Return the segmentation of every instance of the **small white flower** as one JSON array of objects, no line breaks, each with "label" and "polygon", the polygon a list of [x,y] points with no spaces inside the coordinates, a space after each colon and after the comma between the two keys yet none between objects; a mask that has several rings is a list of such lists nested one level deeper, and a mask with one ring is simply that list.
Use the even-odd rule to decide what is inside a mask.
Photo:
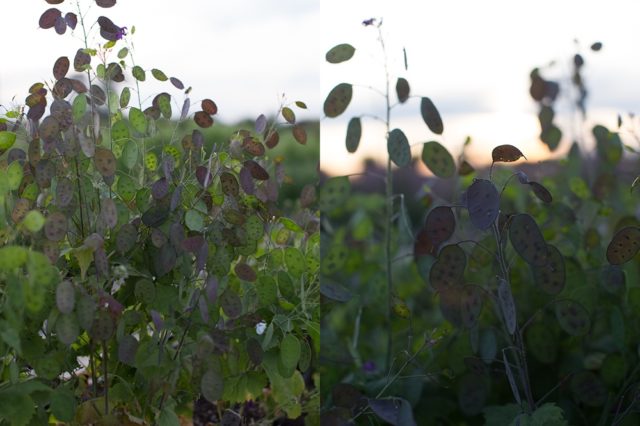
[{"label": "small white flower", "polygon": [[257,323],[255,327],[256,328],[256,332],[258,335],[262,335],[265,331],[267,326],[265,321],[260,321],[262,322]]}]

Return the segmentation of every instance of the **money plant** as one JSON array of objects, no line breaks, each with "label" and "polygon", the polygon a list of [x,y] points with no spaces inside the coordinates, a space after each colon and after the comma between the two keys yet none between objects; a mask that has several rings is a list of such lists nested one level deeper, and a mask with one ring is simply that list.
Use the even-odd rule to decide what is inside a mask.
[{"label": "money plant", "polygon": [[[440,114],[431,98],[412,95],[406,77],[391,77],[380,20],[364,20],[364,26],[377,31],[383,57],[385,84],[382,91],[386,116],[380,117],[365,114],[348,119],[345,142],[348,152],[355,152],[363,138],[363,120],[381,120],[386,126],[387,172],[328,177],[321,187],[319,199],[323,227],[321,279],[323,344],[329,346],[320,359],[322,379],[322,416],[330,424],[476,424],[499,425],[635,424],[638,420],[638,335],[634,325],[638,320],[638,256],[640,233],[629,183],[633,178],[623,160],[621,135],[597,124],[592,131],[596,149],[592,154],[585,149],[587,140],[576,139],[566,159],[529,165],[523,152],[513,145],[494,146],[486,156],[490,167],[475,170],[463,151],[455,158],[443,144],[444,124]],[[554,103],[563,94],[586,116],[586,84],[582,76],[585,59],[578,53],[572,57],[573,71],[570,88],[544,78],[544,69],[532,71],[530,93],[540,109],[540,139],[552,152],[560,145],[561,131],[554,123]],[[391,111],[417,103],[428,134],[428,141],[411,144],[401,128],[391,128]],[[357,91],[372,88],[341,82],[327,94],[323,113],[330,118],[344,114]],[[325,59],[336,67],[356,56],[356,48],[346,43],[332,47]],[[420,224],[414,227],[406,204],[417,193],[422,195]],[[421,146],[420,159],[434,177],[418,178],[411,147]],[[399,184],[411,181],[409,175],[425,184],[417,191],[408,191]],[[603,46],[596,42],[590,49],[597,52]],[[406,51],[402,72],[407,71]]]},{"label": "money plant", "polygon": [[[303,190],[285,203],[280,190],[289,186],[285,160],[272,153],[277,144],[304,144],[318,133],[307,124],[297,122],[294,108],[307,108],[303,102],[283,102],[272,119],[261,114],[250,127],[234,130],[224,139],[214,134],[217,105],[211,98],[194,100],[182,81],[148,65],[135,63],[132,38],[136,28],[101,15],[90,24],[90,13],[115,7],[116,0],[74,1],[46,0],[50,7],[39,16],[39,28],[61,34],[72,32],[86,43],[71,55],[53,58],[52,75],[30,87],[22,104],[4,106],[0,119],[0,401],[0,424],[20,425],[57,423],[82,424],[149,424],[176,425],[191,417],[195,399],[204,398],[215,405],[217,421],[229,425],[248,422],[249,411],[261,411],[255,422],[272,422],[278,418],[306,418],[308,424],[319,424],[315,366],[319,344],[319,218],[313,181],[295,182]],[[143,91],[144,82],[153,79],[166,84],[166,91],[151,97]],[[49,52],[39,54],[48,61]]]}]

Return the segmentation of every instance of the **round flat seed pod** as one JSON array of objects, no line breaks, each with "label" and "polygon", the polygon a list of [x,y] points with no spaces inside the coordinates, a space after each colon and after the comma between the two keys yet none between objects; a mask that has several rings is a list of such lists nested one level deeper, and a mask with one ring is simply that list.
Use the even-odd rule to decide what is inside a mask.
[{"label": "round flat seed pod", "polygon": [[239,177],[240,185],[245,193],[249,195],[253,195],[256,190],[255,183],[251,174],[251,170],[243,165],[239,173]]},{"label": "round flat seed pod", "polygon": [[43,252],[49,260],[51,264],[56,264],[61,252],[60,247],[58,243],[47,240],[43,241]]},{"label": "round flat seed pod", "polygon": [[305,372],[310,368],[313,355],[311,347],[309,343],[306,339],[303,339],[301,343],[301,349],[300,358],[298,362],[298,367],[301,372]]},{"label": "round flat seed pod", "polygon": [[397,79],[395,90],[396,88],[396,94],[400,103],[404,103],[408,100],[410,92],[410,86],[408,82],[405,78],[401,77]]},{"label": "round flat seed pod", "polygon": [[143,135],[147,133],[148,127],[148,122],[147,118],[144,113],[139,108],[131,107],[129,113],[129,122],[131,126],[138,134]]},{"label": "round flat seed pod", "polygon": [[161,248],[162,247],[167,243],[168,239],[166,235],[159,229],[158,228],[154,228],[151,233],[151,241],[153,245],[157,248]]},{"label": "round flat seed pod", "polygon": [[442,178],[448,178],[453,176],[456,172],[456,166],[453,158],[447,149],[443,145],[436,141],[431,141],[423,144],[422,157],[422,161],[433,174]]},{"label": "round flat seed pod", "polygon": [[530,325],[526,330],[525,335],[525,341],[527,346],[527,350],[540,362],[544,364],[551,364],[556,361],[558,352],[558,342],[556,336],[546,324],[538,322]]},{"label": "round flat seed pod", "polygon": [[51,161],[43,159],[38,162],[36,166],[35,174],[35,178],[37,185],[42,189],[51,187],[51,182],[56,172],[55,165]]},{"label": "round flat seed pod", "polygon": [[430,211],[425,222],[425,228],[426,234],[430,242],[436,250],[440,245],[451,237],[455,229],[455,218],[451,208],[447,206],[438,206]]},{"label": "round flat seed pod", "polygon": [[439,303],[441,312],[445,320],[449,321],[452,324],[457,327],[463,326],[462,297],[462,286],[458,285],[446,287],[438,289],[440,298]]},{"label": "round flat seed pod", "polygon": [[411,160],[411,154],[409,142],[405,134],[399,129],[393,129],[389,134],[387,141],[387,148],[390,159],[396,166],[401,167],[407,166]]},{"label": "round flat seed pod", "polygon": [[118,359],[123,363],[130,366],[135,366],[135,357],[139,344],[139,343],[135,337],[131,335],[126,335],[119,341],[118,352]]},{"label": "round flat seed pod", "polygon": [[278,131],[274,129],[270,131],[265,139],[265,144],[268,148],[272,149],[279,144],[279,135]]},{"label": "round flat seed pod", "polygon": [[30,209],[30,201],[25,198],[19,198],[16,202],[12,211],[12,218],[13,222],[17,224],[22,221]]},{"label": "round flat seed pod", "polygon": [[223,172],[220,176],[220,181],[223,193],[228,196],[235,197],[239,196],[239,185],[237,180],[235,176],[228,172]]},{"label": "round flat seed pod", "polygon": [[258,278],[253,268],[245,263],[239,263],[235,266],[234,270],[237,276],[241,279],[245,281],[253,282]]},{"label": "round flat seed pod", "polygon": [[59,80],[65,77],[68,71],[70,66],[70,62],[68,57],[65,56],[58,58],[54,64],[53,71],[54,79]]},{"label": "round flat seed pod", "polygon": [[253,160],[248,160],[243,163],[243,166],[248,168],[253,178],[259,180],[268,180],[269,176],[268,172],[259,164]]},{"label": "round flat seed pod", "polygon": [[600,281],[604,289],[610,293],[618,295],[621,295],[625,294],[626,284],[626,276],[624,270],[620,266],[616,265],[610,265],[603,267]]},{"label": "round flat seed pod", "polygon": [[251,137],[245,137],[242,143],[242,148],[244,151],[252,156],[263,156],[266,150],[263,144],[259,141]]},{"label": "round flat seed pod", "polygon": [[69,313],[60,315],[57,319],[55,327],[56,333],[58,338],[63,344],[70,345],[77,339],[80,333],[80,329],[77,318],[74,314]]},{"label": "round flat seed pod", "polygon": [[461,290],[461,299],[460,303],[462,323],[467,328],[471,328],[477,324],[482,308],[483,296],[482,289],[475,285],[464,285]]},{"label": "round flat seed pod", "polygon": [[101,210],[100,214],[105,224],[112,230],[116,225],[118,220],[118,214],[117,210],[116,205],[113,199],[109,198],[105,198],[101,200]]},{"label": "round flat seed pod", "polygon": [[60,10],[56,8],[49,8],[40,16],[39,21],[39,26],[44,29],[53,28],[56,24],[58,18],[62,16]]},{"label": "round flat seed pod", "polygon": [[156,295],[156,291],[154,283],[148,279],[141,279],[136,282],[134,290],[134,294],[137,300],[143,303],[147,304],[151,304],[154,300]]},{"label": "round flat seed pod", "polygon": [[124,175],[120,175],[116,187],[117,194],[126,202],[132,201],[135,197],[137,192],[136,184],[131,177]]},{"label": "round flat seed pod", "polygon": [[69,280],[64,280],[57,285],[56,292],[56,304],[60,312],[64,314],[68,314],[72,312],[75,305],[75,290],[73,285]]},{"label": "round flat seed pod", "polygon": [[534,267],[533,269],[534,279],[537,285],[544,291],[549,294],[554,295],[559,294],[565,286],[566,275],[564,258],[558,249],[554,245],[547,244],[547,248],[549,257],[547,264],[541,267]]},{"label": "round flat seed pod", "polygon": [[287,270],[292,276],[296,277],[300,277],[306,270],[306,261],[304,256],[298,248],[294,247],[286,247],[284,250],[284,259]]},{"label": "round flat seed pod", "polygon": [[472,224],[476,227],[483,230],[489,228],[495,221],[499,213],[499,205],[500,201],[499,194],[495,186],[491,181],[483,179],[475,179],[466,192],[466,203]]},{"label": "round flat seed pod", "polygon": [[168,206],[162,205],[155,205],[150,208],[142,215],[141,219],[144,225],[151,227],[159,227],[168,219],[169,215],[169,210]]},{"label": "round flat seed pod", "polygon": [[110,269],[109,262],[105,251],[102,246],[93,252],[94,261],[96,272],[100,277],[108,278]]},{"label": "round flat seed pod", "polygon": [[224,387],[224,383],[222,375],[218,372],[210,368],[202,377],[201,382],[201,388],[202,396],[207,399],[211,403],[215,403],[223,397]]},{"label": "round flat seed pod", "polygon": [[612,265],[621,265],[631,260],[637,254],[640,249],[640,228],[633,226],[628,226],[618,231],[614,236],[608,246],[606,253],[607,261]]},{"label": "round flat seed pod", "polygon": [[292,134],[294,138],[298,143],[302,145],[306,145],[308,138],[307,132],[306,132],[305,128],[301,125],[294,125],[292,128]]},{"label": "round flat seed pod", "polygon": [[423,119],[425,123],[432,132],[439,135],[443,133],[443,123],[440,115],[438,111],[432,101],[428,97],[423,97],[421,101],[420,111]]},{"label": "round flat seed pod", "polygon": [[330,178],[325,181],[320,190],[319,199],[319,208],[321,212],[328,212],[341,206],[349,196],[351,188],[349,178],[346,176],[339,176],[337,177]]},{"label": "round flat seed pod", "polygon": [[93,323],[94,316],[97,309],[97,304],[91,296],[84,294],[78,300],[76,304],[76,312],[80,326],[86,330],[90,330]]},{"label": "round flat seed pod", "polygon": [[193,121],[201,128],[207,128],[211,127],[214,123],[214,121],[212,117],[204,111],[199,111],[194,114]]},{"label": "round flat seed pod", "polygon": [[595,407],[601,406],[607,401],[608,391],[605,385],[599,377],[595,373],[588,371],[583,371],[574,375],[571,380],[571,389],[575,399],[578,401],[583,403],[588,406]]},{"label": "round flat seed pod", "polygon": [[103,177],[110,177],[114,175],[116,170],[116,160],[113,152],[107,149],[100,147],[95,147],[94,162],[96,168]]},{"label": "round flat seed pod", "polygon": [[137,242],[138,234],[137,230],[135,226],[129,223],[128,223],[121,226],[118,232],[116,239],[116,248],[120,254],[124,254],[134,248]]},{"label": "round flat seed pod", "polygon": [[114,324],[113,320],[108,312],[104,310],[100,310],[97,314],[94,319],[89,333],[92,338],[101,341],[105,341],[109,339],[113,334],[114,330]]},{"label": "round flat seed pod", "polygon": [[556,301],[555,308],[556,317],[561,328],[569,334],[575,336],[583,336],[589,332],[591,324],[589,313],[583,305],[574,300],[565,299],[557,302]]},{"label": "round flat seed pod", "polygon": [[208,167],[202,166],[198,166],[196,169],[196,177],[198,181],[203,188],[207,188],[212,184],[213,180],[213,175]]},{"label": "round flat seed pod", "polygon": [[355,52],[355,49],[352,45],[345,43],[339,44],[333,47],[326,53],[325,58],[327,62],[334,64],[340,63],[348,60],[352,58]]},{"label": "round flat seed pod", "polygon": [[73,184],[71,180],[67,178],[63,178],[58,180],[56,188],[56,205],[60,207],[65,207],[69,205],[73,199],[74,193],[74,188]]},{"label": "round flat seed pod", "polygon": [[44,230],[46,238],[51,241],[60,241],[64,239],[66,235],[68,228],[67,217],[63,213],[59,212],[54,212],[49,215],[46,220],[44,226]]},{"label": "round flat seed pod", "polygon": [[547,204],[551,203],[553,199],[551,193],[542,185],[537,182],[532,181],[527,183],[533,191],[537,198]]},{"label": "round flat seed pod", "polygon": [[351,84],[345,83],[340,83],[332,89],[325,100],[323,107],[323,111],[327,117],[334,118],[342,114],[346,109],[351,101],[353,93],[353,88]]},{"label": "round flat seed pod", "polygon": [[360,117],[354,117],[350,119],[347,127],[346,140],[346,148],[349,153],[354,153],[356,152],[360,142],[362,134],[362,128],[361,121]]},{"label": "round flat seed pod", "polygon": [[446,288],[460,285],[463,278],[466,265],[466,255],[463,249],[456,244],[446,246],[441,249],[436,262],[432,265],[429,277],[429,281],[434,288],[440,291]]},{"label": "round flat seed pod", "polygon": [[513,247],[520,256],[529,264],[536,267],[545,266],[548,262],[550,258],[549,251],[543,236],[534,219],[529,214],[517,214],[512,217],[509,227],[509,237]]},{"label": "round flat seed pod", "polygon": [[224,313],[229,317],[233,319],[237,318],[241,315],[242,311],[242,302],[240,298],[236,292],[230,288],[227,288],[220,296],[220,305]]},{"label": "round flat seed pod", "polygon": [[163,198],[168,195],[169,191],[169,184],[166,178],[163,177],[154,182],[151,188],[151,193],[154,199],[158,200]]},{"label": "round flat seed pod", "polygon": [[208,114],[213,115],[217,114],[218,110],[218,108],[216,104],[213,100],[209,99],[206,99],[202,100],[201,105],[202,110]]}]

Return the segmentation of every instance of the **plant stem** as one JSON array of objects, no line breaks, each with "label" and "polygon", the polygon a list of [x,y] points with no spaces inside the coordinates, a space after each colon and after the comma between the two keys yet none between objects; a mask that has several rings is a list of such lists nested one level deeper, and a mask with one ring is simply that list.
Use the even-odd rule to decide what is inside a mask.
[{"label": "plant stem", "polygon": [[103,358],[102,363],[103,361],[104,383],[104,397],[105,415],[108,415],[109,411],[108,388],[109,384],[108,383],[108,367],[107,348],[106,341],[102,341],[103,354]]},{"label": "plant stem", "polygon": [[[516,340],[514,343],[511,335],[507,331],[506,334],[510,345],[517,347],[516,356],[516,363],[518,367],[522,384],[527,400],[529,412],[533,412],[536,406],[532,394],[526,358],[524,343],[522,336],[522,332],[517,323],[515,331]],[[506,280],[506,285],[510,286],[509,272],[500,234],[497,223],[493,222],[492,229],[496,241],[498,258],[503,280]],[[505,321],[502,315],[499,316],[504,327]],[[499,311],[501,314],[502,310],[500,305]]]},{"label": "plant stem", "polygon": [[[388,371],[391,365],[393,339],[392,332],[392,303],[393,283],[392,268],[391,239],[393,220],[393,199],[392,164],[390,156],[388,155],[385,181],[386,185],[386,194],[385,249],[386,278],[387,284],[387,311],[386,315],[387,325],[387,345],[385,369]],[[391,113],[389,86],[390,87],[387,55],[382,32],[379,25],[378,27],[379,40],[383,53],[385,76],[385,91],[386,113],[385,121],[386,131],[386,139],[388,139],[390,131],[390,111]]]}]

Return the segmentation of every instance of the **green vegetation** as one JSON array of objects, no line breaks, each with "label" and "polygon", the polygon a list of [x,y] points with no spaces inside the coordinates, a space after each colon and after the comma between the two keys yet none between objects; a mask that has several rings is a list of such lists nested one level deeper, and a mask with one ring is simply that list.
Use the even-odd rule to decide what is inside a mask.
[{"label": "green vegetation", "polygon": [[[84,35],[85,44],[91,27],[100,32],[104,44],[80,47],[71,58],[62,55],[53,66],[53,81],[33,83],[23,105],[0,113],[0,374],[0,424],[39,425],[52,423],[122,425],[141,424],[177,425],[191,419],[195,400],[202,396],[216,407],[216,420],[225,424],[260,422],[267,425],[278,419],[304,417],[307,425],[319,424],[319,379],[315,367],[319,346],[319,217],[315,197],[316,170],[297,164],[317,156],[318,124],[297,122],[294,110],[307,108],[303,102],[283,102],[272,119],[262,115],[254,121],[230,127],[214,124],[218,106],[210,98],[191,102],[189,89],[177,78],[135,62],[131,41],[135,28],[120,27],[104,16],[97,17],[97,26],[88,25],[87,3],[46,0],[52,6],[40,15],[39,26],[63,34],[69,28]],[[144,81],[151,78],[165,83],[168,91],[157,94],[148,108],[142,105]],[[94,0],[98,11],[115,6],[116,0]]]},{"label": "green vegetation", "polygon": [[[386,117],[376,117],[387,125],[386,141],[388,156],[384,194],[358,192],[355,185],[380,176],[332,176],[321,186],[319,203],[323,221],[321,254],[322,354],[322,419],[333,425],[363,424],[422,425],[451,424],[636,425],[640,362],[638,352],[638,311],[640,229],[632,183],[636,172],[629,173],[619,132],[634,129],[634,117],[620,121],[616,132],[597,124],[592,130],[596,143],[595,153],[581,151],[584,141],[575,141],[568,156],[559,164],[524,165],[524,153],[512,145],[497,146],[486,154],[492,161],[490,170],[474,170],[465,160],[464,151],[455,157],[437,140],[447,127],[431,98],[412,95],[406,78],[390,76],[386,67],[387,85],[379,90],[385,95]],[[413,224],[407,207],[415,193],[395,193],[393,178],[413,164],[410,143],[401,128],[389,128],[391,112],[418,99],[421,116],[435,140],[423,142],[421,159],[435,176],[424,187],[425,196],[419,224]],[[544,69],[531,72],[531,95],[540,107],[541,141],[554,151],[561,140],[561,131],[554,123],[554,102],[561,93],[575,93],[575,107],[585,113],[586,88],[581,77],[584,58],[576,54],[569,88],[543,78]],[[358,95],[351,83],[341,83],[328,93],[323,109],[327,117],[336,117],[347,111],[352,98]],[[325,59],[337,66],[357,57],[358,48],[342,43],[329,50]],[[358,149],[365,116],[350,118],[344,142],[351,153]],[[387,54],[380,25],[370,19],[363,24],[378,33],[385,65]]]}]

